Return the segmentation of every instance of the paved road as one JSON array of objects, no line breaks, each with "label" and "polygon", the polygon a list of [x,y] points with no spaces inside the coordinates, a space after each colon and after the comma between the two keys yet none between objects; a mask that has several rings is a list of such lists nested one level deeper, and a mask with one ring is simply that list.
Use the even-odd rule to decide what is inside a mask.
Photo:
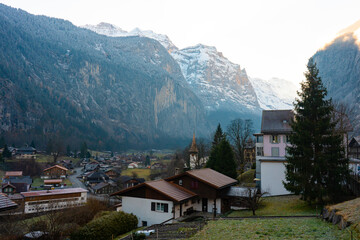
[{"label": "paved road", "polygon": [[76,188],[82,188],[87,189],[83,182],[82,182],[76,177],[79,176],[82,172],[82,167],[78,167],[80,168],[75,168],[73,169],[77,172],[75,174],[71,175],[68,176],[68,178],[71,182],[73,187]]}]

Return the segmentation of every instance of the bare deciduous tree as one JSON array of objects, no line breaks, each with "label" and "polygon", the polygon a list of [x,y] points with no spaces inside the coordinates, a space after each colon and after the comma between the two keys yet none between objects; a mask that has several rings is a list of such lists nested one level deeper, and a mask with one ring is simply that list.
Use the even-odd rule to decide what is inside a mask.
[{"label": "bare deciduous tree", "polygon": [[250,187],[247,187],[246,190],[246,197],[243,197],[239,200],[242,205],[243,206],[248,208],[251,210],[252,210],[253,215],[257,215],[255,213],[256,211],[259,207],[264,198],[262,197],[268,193],[266,192],[260,192],[258,189]]},{"label": "bare deciduous tree", "polygon": [[229,126],[227,128],[227,135],[234,149],[238,167],[242,170],[245,164],[244,159],[244,150],[247,140],[252,137],[253,131],[253,124],[252,120],[249,119],[243,120],[239,118],[232,121],[231,122]]}]

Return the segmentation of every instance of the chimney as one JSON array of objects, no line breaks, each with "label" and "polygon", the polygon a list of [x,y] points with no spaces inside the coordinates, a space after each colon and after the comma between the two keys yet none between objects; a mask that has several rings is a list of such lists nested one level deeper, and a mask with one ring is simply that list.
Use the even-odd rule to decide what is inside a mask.
[{"label": "chimney", "polygon": [[175,168],[175,175],[178,175],[179,173],[179,168]]}]

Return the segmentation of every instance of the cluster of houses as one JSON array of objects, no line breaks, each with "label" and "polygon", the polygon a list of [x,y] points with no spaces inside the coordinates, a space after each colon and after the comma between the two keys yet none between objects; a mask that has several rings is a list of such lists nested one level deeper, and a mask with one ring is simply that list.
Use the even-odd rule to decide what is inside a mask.
[{"label": "cluster of houses", "polygon": [[9,171],[5,173],[1,189],[0,198],[0,211],[15,210],[18,212],[23,212],[27,214],[60,209],[84,205],[87,199],[87,190],[80,188],[55,188],[60,186],[64,178],[66,178],[68,169],[59,165],[55,165],[44,170],[42,178],[44,179],[44,187],[49,186],[48,190],[31,191],[32,179],[28,176],[23,176],[23,171]]}]

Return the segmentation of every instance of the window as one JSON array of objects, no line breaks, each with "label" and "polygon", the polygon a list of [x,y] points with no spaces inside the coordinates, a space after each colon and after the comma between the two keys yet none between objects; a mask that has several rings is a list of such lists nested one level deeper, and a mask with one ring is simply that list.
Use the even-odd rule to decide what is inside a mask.
[{"label": "window", "polygon": [[179,180],[179,185],[183,186],[181,185],[183,184],[182,180]]},{"label": "window", "polygon": [[256,136],[256,143],[263,143],[263,136]]},{"label": "window", "polygon": [[143,227],[147,226],[147,221],[142,221],[142,226],[145,226]]},{"label": "window", "polygon": [[290,143],[290,137],[291,136],[287,135],[285,136],[284,137],[284,142],[286,143]]},{"label": "window", "polygon": [[168,212],[168,204],[165,203],[151,202],[151,211],[164,212]]},{"label": "window", "polygon": [[264,147],[257,147],[256,150],[256,156],[263,156],[264,155],[263,148]]},{"label": "window", "polygon": [[280,141],[280,139],[278,135],[271,135],[270,139],[270,143],[274,143],[273,144],[281,142]]},{"label": "window", "polygon": [[271,150],[271,156],[275,157],[279,157],[279,147],[272,147]]},{"label": "window", "polygon": [[191,189],[198,189],[198,181],[191,181]]}]

